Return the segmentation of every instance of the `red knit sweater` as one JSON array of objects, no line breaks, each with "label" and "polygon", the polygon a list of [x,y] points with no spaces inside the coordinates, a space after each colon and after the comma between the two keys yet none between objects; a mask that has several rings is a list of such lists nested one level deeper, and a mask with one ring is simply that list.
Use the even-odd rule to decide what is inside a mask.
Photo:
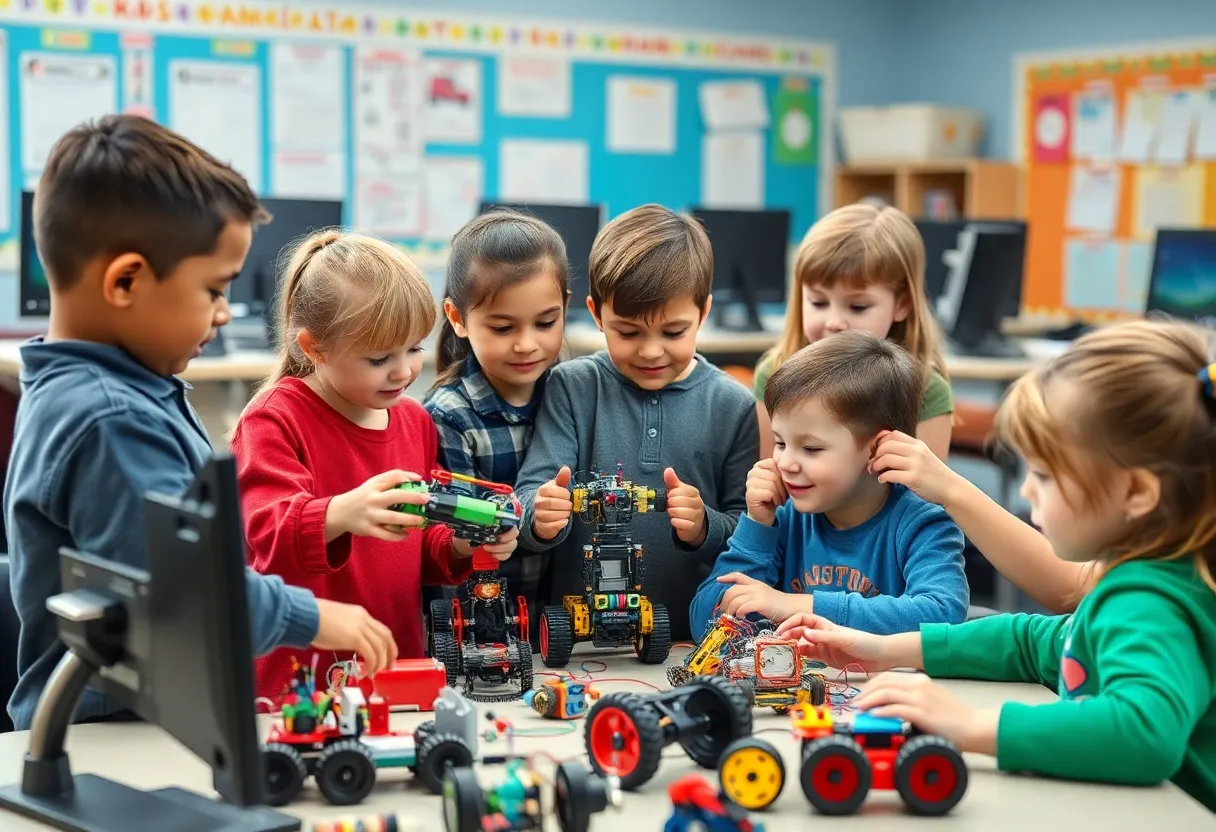
[{"label": "red knit sweater", "polygon": [[[450,529],[436,524],[398,544],[347,534],[325,544],[325,517],[330,499],[389,469],[401,469],[428,478],[436,466],[438,439],[434,424],[419,403],[405,399],[393,408],[385,431],[358,427],[329,406],[301,380],[289,377],[258,397],[241,416],[231,442],[237,464],[249,562],[257,571],[281,575],[287,583],[311,589],[318,598],[358,604],[391,629],[402,657],[422,657],[424,650],[421,584],[458,584],[468,576],[472,561],[452,554]],[[311,664],[313,651],[283,647],[256,661],[256,693],[278,703],[290,679],[292,657]],[[320,673],[341,657],[327,650],[317,659]]]}]

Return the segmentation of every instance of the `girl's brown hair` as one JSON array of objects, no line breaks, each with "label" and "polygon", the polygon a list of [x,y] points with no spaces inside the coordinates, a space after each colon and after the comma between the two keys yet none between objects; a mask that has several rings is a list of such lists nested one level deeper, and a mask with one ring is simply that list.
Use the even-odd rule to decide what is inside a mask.
[{"label": "girl's brown hair", "polygon": [[322,351],[340,348],[366,352],[395,349],[421,341],[432,331],[437,317],[436,304],[424,275],[402,250],[376,237],[329,228],[304,237],[292,250],[285,250],[286,265],[281,274],[279,297],[278,365],[267,383],[267,387],[286,377],[306,377],[314,371],[313,363],[297,343],[300,331],[307,330]]},{"label": "girl's brown hair", "polygon": [[[454,305],[465,321],[469,312],[513,284],[529,279],[547,270],[558,283],[564,303],[569,301],[568,262],[565,244],[558,232],[536,216],[497,207],[477,217],[460,229],[453,238],[447,267],[444,297]],[[450,383],[460,377],[465,360],[472,351],[468,339],[459,337],[446,317],[439,335],[436,378],[432,390]]]},{"label": "girl's brown hair", "polygon": [[924,287],[925,254],[923,241],[915,226],[905,213],[892,207],[877,207],[866,204],[853,204],[836,209],[823,217],[810,228],[797,252],[787,308],[785,327],[781,339],[764,357],[773,372],[807,343],[803,330],[803,292],[805,287],[832,287],[839,283],[858,287],[881,285],[894,292],[897,300],[908,304],[910,310],[906,319],[893,324],[888,334],[889,339],[901,345],[920,361],[926,377],[933,370],[948,379],[938,326],[930,310]]},{"label": "girl's brown hair", "polygon": [[1216,358],[1216,334],[1187,323],[1165,320],[1138,320],[1103,327],[1078,339],[1068,351],[1015,383],[998,412],[997,429],[1002,439],[1027,458],[1043,464],[1051,475],[1075,480],[1087,506],[1100,502],[1110,471],[1144,469],[1159,477],[1161,489],[1158,506],[1148,516],[1128,524],[1127,537],[1103,558],[1108,567],[1133,559],[1193,557],[1204,580],[1216,591],[1213,569],[1216,564],[1216,401],[1205,389],[1201,374]]}]

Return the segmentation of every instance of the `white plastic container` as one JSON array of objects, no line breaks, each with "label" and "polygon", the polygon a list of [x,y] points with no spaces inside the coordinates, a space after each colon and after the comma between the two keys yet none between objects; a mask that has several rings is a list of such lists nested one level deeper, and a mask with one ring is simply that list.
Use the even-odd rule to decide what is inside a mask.
[{"label": "white plastic container", "polygon": [[978,111],[927,104],[900,104],[881,107],[846,108],[841,110],[841,129],[842,147],[846,161],[852,164],[891,160],[909,161],[976,157],[983,135],[983,116]]}]

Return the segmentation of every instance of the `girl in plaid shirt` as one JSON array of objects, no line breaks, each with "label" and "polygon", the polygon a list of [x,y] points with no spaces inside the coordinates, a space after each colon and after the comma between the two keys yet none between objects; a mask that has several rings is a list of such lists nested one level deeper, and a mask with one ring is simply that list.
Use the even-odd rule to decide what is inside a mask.
[{"label": "girl in plaid shirt", "polygon": [[[533,434],[535,419],[548,370],[560,358],[569,293],[565,243],[555,230],[534,216],[498,208],[471,221],[454,236],[447,271],[443,311],[446,319],[439,337],[436,380],[424,404],[439,432],[441,463],[450,471],[513,486]],[[500,565],[500,574],[507,579],[512,595],[523,595],[530,609],[540,610],[543,600],[543,580],[548,570],[548,554],[517,549],[512,557]],[[453,588],[428,590],[427,602],[452,595]],[[538,616],[532,616],[532,641],[535,646]]]}]

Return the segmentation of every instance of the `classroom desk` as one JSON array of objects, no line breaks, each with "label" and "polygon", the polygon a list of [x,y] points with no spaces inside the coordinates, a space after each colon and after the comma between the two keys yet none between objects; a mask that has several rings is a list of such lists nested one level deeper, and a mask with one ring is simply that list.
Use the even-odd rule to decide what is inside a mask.
[{"label": "classroom desk", "polygon": [[[768,832],[793,832],[834,823],[851,829],[914,830],[923,828],[1020,832],[1088,829],[1142,831],[1146,823],[1191,832],[1216,829],[1216,817],[1171,784],[1146,789],[1066,782],[997,773],[992,758],[969,757],[970,778],[968,793],[949,817],[931,820],[908,816],[894,793],[873,792],[859,816],[836,820],[813,815],[797,781],[797,746],[787,731],[788,720],[769,711],[755,710],[755,730],[783,751],[788,779],[781,797],[769,812],[752,814],[753,820],[763,820]],[[174,785],[212,795],[210,769],[157,728],[140,724],[74,726],[69,732],[68,747],[74,773],[97,773],[144,790]],[[397,813],[403,829],[442,830],[441,798],[430,795],[406,773],[385,772],[372,796],[361,806],[341,808],[326,805],[313,785],[307,785],[301,800],[284,809],[308,822],[381,813]],[[716,783],[713,773],[699,770],[675,744],[666,749],[658,775],[638,792],[625,793],[619,814],[611,810],[592,819],[592,830],[629,829],[658,832],[670,812],[665,784],[698,770]],[[1051,702],[1055,695],[1040,686],[948,681],[949,690],[971,706],[990,707],[1011,699],[1031,703]],[[666,687],[662,667],[640,665],[631,654],[578,650],[575,661],[593,656],[606,662],[607,670],[594,675],[607,679],[636,678]],[[516,752],[544,751],[560,758],[584,758],[581,721],[576,732],[557,737],[516,738]],[[27,739],[25,732],[0,735],[0,783],[18,782]],[[519,703],[479,707],[483,715],[489,708],[522,729],[553,725]],[[0,828],[12,832],[47,828],[11,814],[0,813]],[[598,685],[601,691],[646,692],[640,684],[608,680]],[[411,728],[425,717],[417,714],[397,714],[392,718],[395,729]],[[480,773],[485,784],[502,775],[500,766],[487,766]],[[504,741],[481,745],[486,753],[503,753]],[[674,649],[672,659],[683,658],[682,648]]]}]

